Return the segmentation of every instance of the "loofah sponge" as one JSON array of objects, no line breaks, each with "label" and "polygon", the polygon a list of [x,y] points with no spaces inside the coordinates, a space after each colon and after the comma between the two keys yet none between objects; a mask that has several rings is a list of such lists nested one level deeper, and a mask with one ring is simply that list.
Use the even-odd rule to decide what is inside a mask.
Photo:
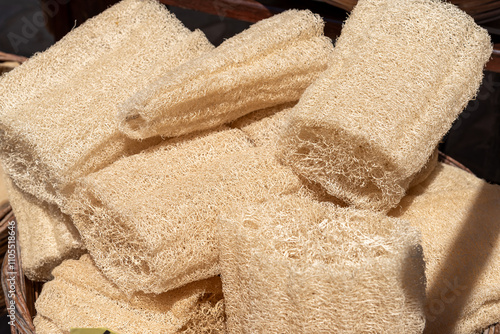
[{"label": "loofah sponge", "polygon": [[474,97],[482,79],[482,70],[493,49],[487,31],[475,24],[472,18],[456,7],[443,1],[427,0],[361,0],[346,22],[335,46],[332,64],[304,93],[291,116],[280,145],[280,159],[301,175],[322,185],[332,195],[340,198],[356,207],[387,211],[401,200],[413,177],[424,165],[440,140],[469,100]]},{"label": "loofah sponge", "polygon": [[20,188],[38,198],[64,207],[64,198],[68,185],[77,178],[103,167],[122,156],[135,153],[146,147],[159,142],[159,138],[141,142],[130,140],[118,131],[116,118],[117,106],[133,94],[176,66],[213,48],[201,31],[191,32],[158,2],[149,0],[124,0],[71,32],[48,50],[35,56],[0,80],[0,90],[2,97],[0,104],[0,155],[7,173]]},{"label": "loofah sponge", "polygon": [[482,333],[485,328],[500,321],[500,288],[498,281],[500,274],[500,186],[489,184],[473,175],[454,167],[440,163],[428,179],[419,185],[411,188],[398,207],[389,213],[394,216],[400,217],[409,221],[422,232],[422,242],[426,264],[426,274],[428,281],[426,310],[427,322],[425,333],[433,334],[450,333],[461,334]]},{"label": "loofah sponge", "polygon": [[157,135],[170,137],[210,128],[229,122],[253,111],[299,99],[304,90],[326,69],[333,47],[331,40],[323,35],[324,23],[320,17],[308,11],[290,10],[254,24],[247,30],[227,40],[214,50],[177,68],[126,102],[119,115],[121,130],[132,138],[146,138]]},{"label": "loofah sponge", "polygon": [[298,191],[301,186],[296,176],[289,170],[278,164],[270,153],[263,149],[253,148],[244,134],[236,129],[215,132],[176,141],[153,148],[140,154],[119,160],[108,167],[81,180],[75,190],[72,208],[74,220],[90,253],[103,273],[128,293],[138,291],[161,293],[193,281],[219,274],[216,223],[218,215],[231,211],[247,202],[258,202],[283,193]]},{"label": "loofah sponge", "polygon": [[[207,315],[212,314],[216,317],[225,317],[221,312],[222,294],[220,278],[216,277],[202,281],[192,283],[181,288],[158,295],[137,294],[128,299],[115,285],[106,279],[93,263],[89,255],[85,255],[79,260],[69,260],[64,262],[53,271],[54,280],[45,284],[36,304],[37,315],[34,322],[38,334],[69,333],[70,327],[81,328],[105,327],[116,331],[121,334],[154,333],[183,333],[190,324],[207,324]],[[211,328],[213,333],[223,332],[223,324],[215,319],[209,321],[215,325]],[[206,330],[203,326],[198,329]]]},{"label": "loofah sponge", "polygon": [[220,224],[221,271],[226,307],[228,332],[236,333],[421,333],[425,324],[423,309],[425,287],[424,266],[418,232],[403,221],[372,212],[339,207],[296,196],[285,196],[281,199],[247,207],[240,207]]},{"label": "loofah sponge", "polygon": [[57,206],[48,204],[40,201],[30,195],[23,192],[6,177],[5,182],[8,192],[11,205],[17,221],[19,232],[19,241],[21,249],[21,259],[22,267],[26,276],[31,280],[36,281],[46,281],[52,279],[51,271],[65,259],[73,258],[77,258],[83,254],[85,250],[79,234],[69,217],[61,212]]}]

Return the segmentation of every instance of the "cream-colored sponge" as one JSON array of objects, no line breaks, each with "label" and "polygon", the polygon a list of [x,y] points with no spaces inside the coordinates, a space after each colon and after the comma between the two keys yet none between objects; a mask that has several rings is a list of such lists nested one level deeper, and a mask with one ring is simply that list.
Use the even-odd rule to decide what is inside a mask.
[{"label": "cream-colored sponge", "polygon": [[[191,328],[200,329],[197,333],[224,333],[224,314],[222,305],[223,301],[220,278],[216,277],[202,281],[192,283],[181,288],[158,295],[137,294],[129,298],[122,293],[119,288],[106,279],[93,263],[89,255],[84,255],[78,260],[68,260],[64,262],[53,271],[55,279],[45,284],[36,303],[37,316],[33,319],[38,334],[69,333],[70,328],[90,328],[103,327],[116,331],[121,334],[149,333],[153,334],[184,333],[192,333]],[[212,315],[213,319],[208,320],[207,315]],[[208,323],[212,324],[211,328],[206,327]]]},{"label": "cream-colored sponge", "polygon": [[125,103],[119,115],[121,130],[133,138],[146,138],[157,135],[169,137],[214,127],[231,121],[253,111],[288,102],[298,100],[305,89],[326,69],[333,48],[332,41],[323,35],[324,22],[319,16],[307,11],[290,10],[257,23],[245,31],[225,41],[213,51],[193,60],[170,72],[151,86],[138,93]]},{"label": "cream-colored sponge", "polygon": [[48,50],[33,57],[0,79],[0,157],[3,161],[6,172],[20,188],[42,200],[58,204],[64,209],[65,190],[76,178],[101,168],[122,156],[132,154],[161,140],[157,138],[141,142],[129,139],[118,131],[116,116],[118,105],[168,71],[189,59],[200,55],[214,48],[200,31],[191,32],[159,3],[152,0],[125,0],[75,29]]},{"label": "cream-colored sponge", "polygon": [[346,22],[336,43],[331,66],[305,91],[296,107],[282,136],[281,147],[281,161],[290,166],[299,174],[322,185],[331,194],[359,208],[387,211],[400,201],[414,176],[424,165],[440,140],[470,99],[474,97],[482,79],[482,71],[492,52],[490,37],[485,29],[481,28],[464,12],[447,2],[432,0],[360,0]]},{"label": "cream-colored sponge", "polygon": [[78,258],[85,252],[85,248],[77,230],[68,216],[62,213],[58,207],[41,201],[19,189],[7,176],[4,181],[8,191],[10,203],[16,218],[19,232],[19,242],[21,250],[21,262],[24,273],[30,280],[37,281],[46,281],[52,279],[51,271],[65,259],[74,258]]},{"label": "cream-colored sponge", "polygon": [[140,154],[122,159],[105,168],[82,179],[76,188],[72,208],[74,221],[90,253],[103,273],[128,293],[136,291],[160,293],[219,273],[218,258],[219,253],[216,236],[218,216],[236,209],[248,202],[260,202],[285,193],[298,191],[301,186],[299,180],[290,170],[279,165],[270,152],[260,148],[253,148],[247,138],[239,129],[219,131],[170,142],[148,150]]},{"label": "cream-colored sponge", "polygon": [[425,333],[432,334],[452,333],[459,334],[482,333],[485,328],[500,321],[500,237],[500,186],[490,184],[460,169],[440,163],[428,179],[419,185],[409,189],[408,195],[403,198],[399,207],[389,213],[408,221],[421,230],[428,284],[426,309],[427,324]]},{"label": "cream-colored sponge", "polygon": [[220,224],[221,274],[226,305],[228,332],[234,333],[422,333],[425,324],[423,305],[425,297],[424,263],[419,242],[419,233],[404,221],[369,211],[341,208],[330,204],[315,202],[303,197],[286,196],[280,199],[252,206],[238,208]]}]

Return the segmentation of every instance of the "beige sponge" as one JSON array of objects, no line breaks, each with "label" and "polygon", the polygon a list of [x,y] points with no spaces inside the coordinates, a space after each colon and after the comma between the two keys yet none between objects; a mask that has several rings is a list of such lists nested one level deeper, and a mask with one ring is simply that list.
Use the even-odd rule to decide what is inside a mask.
[{"label": "beige sponge", "polygon": [[218,249],[216,236],[217,216],[234,210],[248,202],[259,202],[280,194],[298,191],[301,186],[296,176],[289,170],[278,164],[270,153],[264,149],[253,148],[246,137],[240,130],[234,129],[205,134],[155,147],[140,154],[125,158],[98,172],[83,178],[76,187],[73,205],[74,219],[87,248],[101,270],[126,292],[142,291],[156,293],[164,292],[190,282],[219,274]]},{"label": "beige sponge", "polygon": [[85,250],[79,234],[69,217],[61,212],[57,206],[48,204],[41,201],[30,195],[25,193],[12,183],[11,179],[5,178],[5,182],[8,192],[11,205],[17,221],[19,232],[19,242],[21,249],[21,259],[22,267],[26,276],[31,280],[36,281],[46,281],[52,279],[51,271],[65,259],[73,258],[77,258],[83,254]]},{"label": "beige sponge", "polygon": [[254,24],[247,30],[227,40],[214,50],[175,69],[156,82],[127,101],[119,115],[121,129],[132,138],[146,138],[157,135],[170,137],[210,128],[229,122],[253,111],[299,99],[304,90],[326,69],[333,47],[331,40],[323,35],[324,22],[319,16],[307,11],[290,10]]},{"label": "beige sponge", "polygon": [[418,232],[403,221],[372,212],[339,207],[295,196],[286,196],[280,199],[252,206],[239,208],[221,224],[220,246],[221,250],[221,274],[226,305],[228,332],[235,333],[421,333],[425,325],[423,307],[425,295],[424,266]]},{"label": "beige sponge", "polygon": [[19,187],[43,200],[65,206],[61,193],[74,179],[99,169],[122,156],[131,154],[161,140],[157,139],[141,142],[128,139],[118,131],[116,116],[118,105],[133,94],[176,66],[213,48],[204,35],[198,31],[192,33],[160,4],[151,0],[124,0],[118,4],[74,30],[45,52],[36,55],[0,80],[0,155],[7,173]]},{"label": "beige sponge", "polygon": [[[192,333],[186,329],[194,327],[201,330],[197,333],[223,333],[224,329],[224,318],[222,294],[220,278],[216,277],[202,281],[192,283],[181,288],[158,295],[137,294],[128,299],[115,285],[106,279],[93,263],[89,255],[85,255],[79,260],[69,260],[64,262],[53,271],[54,280],[45,284],[36,304],[37,315],[34,322],[38,334],[69,333],[70,328],[88,328],[103,327],[116,331],[121,334],[154,333]],[[212,326],[208,332],[206,325],[210,322]],[[213,319],[207,320],[209,314]]]},{"label": "beige sponge", "polygon": [[322,185],[332,195],[340,198],[356,207],[387,211],[401,200],[413,177],[424,165],[440,140],[469,100],[474,97],[482,79],[482,70],[492,51],[490,38],[486,30],[476,25],[471,17],[453,5],[443,1],[427,0],[361,0],[345,23],[340,37],[336,42],[332,64],[302,96],[282,136],[281,149],[281,161],[290,166],[299,174]]},{"label": "beige sponge", "polygon": [[398,208],[389,213],[407,220],[422,231],[422,242],[426,264],[426,274],[428,281],[426,310],[427,320],[426,333],[433,334],[450,333],[461,334],[480,333],[487,327],[500,321],[500,286],[498,282],[500,275],[500,186],[489,184],[473,175],[454,167],[440,163],[428,179],[419,185],[410,189],[408,195],[404,197]]}]

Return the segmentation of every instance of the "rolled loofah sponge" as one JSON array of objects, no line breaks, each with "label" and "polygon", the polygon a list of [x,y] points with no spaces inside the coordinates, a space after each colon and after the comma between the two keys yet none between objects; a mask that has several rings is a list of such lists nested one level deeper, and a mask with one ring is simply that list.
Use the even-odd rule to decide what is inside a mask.
[{"label": "rolled loofah sponge", "polygon": [[297,178],[290,170],[279,165],[270,153],[263,149],[253,148],[244,134],[236,129],[206,134],[158,146],[139,154],[119,160],[108,167],[81,180],[75,190],[72,207],[74,221],[90,253],[103,273],[128,293],[136,291],[160,293],[219,273],[216,225],[218,215],[231,211],[247,202],[259,202],[280,194],[298,191],[301,186]]},{"label": "rolled loofah sponge", "polygon": [[77,178],[103,167],[122,156],[136,153],[146,147],[159,142],[159,138],[141,142],[129,139],[118,131],[116,118],[117,106],[136,92],[176,66],[213,48],[201,31],[191,32],[159,3],[151,0],[124,0],[71,32],[48,50],[33,57],[17,69],[3,76],[0,85],[2,96],[0,103],[0,155],[7,173],[20,188],[38,198],[64,207],[64,198],[68,185]]},{"label": "rolled loofah sponge", "polygon": [[389,213],[394,216],[400,217],[409,221],[422,232],[422,242],[426,264],[426,274],[428,281],[426,309],[427,323],[425,333],[433,334],[450,333],[461,334],[482,333],[485,328],[500,321],[500,288],[498,281],[500,274],[500,186],[489,184],[473,175],[454,167],[439,163],[429,178],[419,185],[411,188],[398,207]]},{"label": "rolled loofah sponge", "polygon": [[418,232],[403,221],[372,212],[339,207],[295,196],[286,196],[281,199],[247,207],[241,207],[220,224],[221,274],[226,305],[228,332],[235,333],[421,333],[425,324],[423,306],[425,295],[424,266]]},{"label": "rolled loofah sponge", "polygon": [[[78,328],[86,328],[105,327],[123,334],[152,333],[184,333],[187,327],[202,324],[199,329],[207,331],[202,325],[207,323],[207,314],[212,314],[216,317],[224,317],[220,310],[222,294],[220,278],[216,277],[202,281],[192,283],[181,288],[158,295],[137,294],[128,299],[116,286],[106,279],[93,263],[89,255],[85,255],[79,260],[69,260],[64,262],[53,271],[54,280],[45,284],[36,304],[37,315],[34,320],[37,333],[41,334],[68,333],[71,327]],[[211,328],[212,333],[223,332],[223,325],[219,320],[210,321],[217,325]]]},{"label": "rolled loofah sponge", "polygon": [[302,96],[282,136],[280,157],[282,162],[290,166],[299,174],[322,185],[331,194],[357,207],[387,211],[401,200],[413,177],[424,165],[440,140],[469,100],[474,97],[482,79],[482,70],[492,51],[489,34],[464,12],[449,3],[432,0],[361,0],[346,21],[335,47],[332,64]]},{"label": "rolled loofah sponge", "polygon": [[78,258],[85,252],[85,248],[78,232],[68,215],[63,214],[57,206],[48,204],[40,201],[30,195],[25,193],[12,183],[12,181],[6,177],[5,182],[8,192],[11,205],[17,221],[19,233],[19,241],[21,249],[21,259],[22,267],[26,276],[31,280],[36,281],[46,281],[52,279],[51,271],[65,259]]},{"label": "rolled loofah sponge", "polygon": [[119,115],[121,130],[132,138],[146,138],[157,135],[170,137],[210,128],[229,122],[253,111],[288,102],[298,100],[305,89],[326,69],[333,47],[331,40],[323,35],[324,23],[320,17],[308,11],[290,10],[254,24],[247,30],[227,40],[211,52],[191,61],[172,71],[146,89],[138,93],[125,103]]}]

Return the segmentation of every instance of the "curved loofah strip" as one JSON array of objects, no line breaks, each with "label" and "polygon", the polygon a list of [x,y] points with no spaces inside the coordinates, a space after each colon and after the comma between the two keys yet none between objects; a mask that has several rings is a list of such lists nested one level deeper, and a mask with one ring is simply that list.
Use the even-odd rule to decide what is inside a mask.
[{"label": "curved loofah strip", "polygon": [[483,67],[490,56],[492,49],[489,35],[465,13],[449,3],[431,0],[361,0],[345,24],[335,47],[332,65],[303,95],[295,108],[281,142],[281,161],[290,166],[300,175],[320,184],[331,194],[357,207],[387,211],[400,201],[414,176],[424,165],[440,140],[469,100],[474,97],[481,81]]},{"label": "curved loofah strip", "polygon": [[[156,295],[137,294],[128,298],[114,285],[104,277],[94,265],[89,255],[85,255],[79,260],[67,260],[54,270],[54,280],[45,284],[39,298],[36,303],[37,315],[33,320],[38,334],[53,334],[58,332],[52,330],[56,328],[62,333],[69,333],[69,328],[88,328],[105,327],[116,331],[121,334],[154,333],[189,333],[185,327],[191,326],[202,331],[223,332],[223,323],[218,319],[225,317],[221,311],[222,295],[220,278],[216,277],[193,283],[167,293]],[[207,314],[213,315],[215,319],[207,319]],[[209,329],[205,326],[209,323],[213,326]],[[196,327],[198,323],[202,327]]]},{"label": "curved loofah strip", "polygon": [[192,33],[157,1],[125,0],[75,29],[59,42],[46,51],[34,57],[0,80],[0,89],[3,93],[0,103],[0,155],[7,173],[21,189],[45,201],[58,204],[64,209],[66,189],[76,178],[102,168],[122,156],[135,153],[162,140],[157,138],[142,142],[131,140],[118,131],[115,117],[118,105],[168,71],[193,57],[197,57],[214,48],[200,31]]},{"label": "curved loofah strip", "polygon": [[301,197],[288,196],[281,199],[247,207],[240,207],[220,224],[221,270],[226,307],[228,331],[232,333],[389,333],[422,333],[425,324],[423,309],[425,284],[424,267],[418,232],[403,221],[368,211],[360,211],[312,201]]},{"label": "curved loofah strip", "polygon": [[391,215],[405,219],[422,231],[422,242],[426,264],[426,274],[428,282],[426,310],[427,320],[426,334],[449,333],[463,334],[482,333],[485,328],[500,321],[500,288],[498,281],[500,274],[500,186],[489,184],[471,174],[454,167],[439,163],[430,177],[420,184],[410,189],[397,208],[391,211]]},{"label": "curved loofah strip", "polygon": [[256,110],[296,100],[300,97],[303,92],[326,68],[333,46],[330,39],[323,35],[323,22],[321,18],[308,11],[291,10],[254,24],[247,30],[227,40],[214,50],[175,69],[146,89],[138,93],[126,102],[118,116],[121,130],[132,138],[146,138],[157,135],[170,137],[215,127],[228,122]]},{"label": "curved loofah strip", "polygon": [[81,180],[75,191],[72,203],[73,218],[88,250],[104,274],[128,293],[139,291],[161,293],[190,282],[219,274],[216,232],[217,216],[232,211],[248,202],[259,202],[284,193],[295,192],[301,188],[299,180],[290,170],[279,165],[270,152],[263,149],[253,148],[245,135],[239,130],[223,130],[182,139],[150,149],[143,153],[122,159],[108,167]]},{"label": "curved loofah strip", "polygon": [[6,177],[5,182],[8,191],[10,203],[17,220],[19,232],[19,241],[21,249],[21,259],[23,269],[25,274],[30,280],[37,281],[46,281],[52,279],[51,271],[65,259],[78,258],[85,252],[85,248],[78,232],[71,220],[70,217],[62,213],[58,207],[40,201],[32,196],[21,191],[11,180]]}]

